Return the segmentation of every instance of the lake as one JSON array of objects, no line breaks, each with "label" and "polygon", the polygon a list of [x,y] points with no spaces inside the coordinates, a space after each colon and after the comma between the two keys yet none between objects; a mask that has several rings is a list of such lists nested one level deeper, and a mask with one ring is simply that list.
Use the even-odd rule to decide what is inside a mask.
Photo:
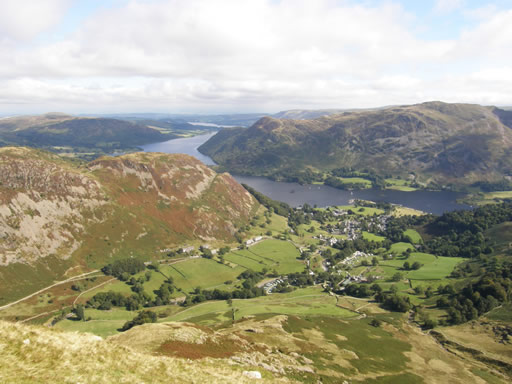
[{"label": "lake", "polygon": [[294,207],[300,206],[306,203],[312,206],[324,207],[335,205],[347,205],[349,200],[356,199],[375,201],[382,201],[397,204],[435,214],[441,214],[445,212],[460,209],[470,209],[468,205],[459,204],[455,201],[463,194],[449,191],[419,191],[407,192],[392,190],[383,190],[371,189],[350,191],[340,190],[329,186],[319,185],[301,185],[297,183],[277,182],[263,177],[243,176],[234,176],[237,181],[248,185],[272,199],[285,202]]},{"label": "lake", "polygon": [[[353,191],[345,191],[322,185],[302,185],[295,183],[279,182],[260,177],[233,175],[237,181],[248,185],[260,192],[275,200],[282,201],[294,207],[300,206],[306,203],[312,206],[324,207],[335,205],[347,205],[350,199],[361,199],[375,201],[382,201],[397,204],[435,214],[461,209],[470,209],[468,205],[458,204],[456,201],[462,194],[448,191],[419,191],[407,192],[391,190],[378,190],[372,189]],[[195,157],[207,165],[212,165],[216,164],[211,158],[198,152],[197,148],[216,133],[211,133],[187,138],[170,140],[165,142],[151,144],[140,146],[145,152],[184,153]]]},{"label": "lake", "polygon": [[144,145],[140,146],[141,149],[146,152],[180,153],[188,154],[198,159],[208,165],[214,165],[215,163],[211,158],[200,153],[197,148],[217,133],[215,132],[187,138],[174,139],[168,141]]}]

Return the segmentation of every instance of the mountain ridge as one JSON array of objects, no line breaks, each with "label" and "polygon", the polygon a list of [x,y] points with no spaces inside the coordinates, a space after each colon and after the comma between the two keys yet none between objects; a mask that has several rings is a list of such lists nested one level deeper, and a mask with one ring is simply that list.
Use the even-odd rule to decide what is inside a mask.
[{"label": "mountain ridge", "polygon": [[495,107],[486,107],[470,104],[450,104],[439,102],[429,102],[408,106],[391,107],[381,110],[358,111],[320,117],[312,120],[293,120],[264,117],[245,130],[237,129],[221,131],[198,149],[226,169],[234,173],[268,176],[284,175],[306,169],[321,172],[328,172],[336,168],[345,167],[358,171],[368,169],[380,174],[405,177],[410,173],[416,173],[425,181],[447,184],[466,184],[481,180],[497,180],[512,174],[512,113]]},{"label": "mountain ridge", "polygon": [[178,136],[168,133],[164,133],[140,123],[108,118],[77,117],[57,112],[51,112],[41,115],[12,117],[0,119],[0,145],[4,146],[13,145],[29,146],[57,151],[63,148],[80,148],[84,151],[91,150],[110,152],[130,148],[135,148],[139,145],[169,140]]}]

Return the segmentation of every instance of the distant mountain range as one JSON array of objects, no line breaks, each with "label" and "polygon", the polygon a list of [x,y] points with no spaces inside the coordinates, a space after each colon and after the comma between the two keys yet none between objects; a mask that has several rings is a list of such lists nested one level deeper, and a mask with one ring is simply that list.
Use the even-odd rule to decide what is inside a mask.
[{"label": "distant mountain range", "polygon": [[[201,152],[211,157],[225,169],[234,173],[270,176],[281,178],[308,170],[312,172],[327,172],[340,167],[356,170],[370,170],[382,175],[406,177],[413,172],[421,182],[430,183],[466,185],[478,181],[502,180],[504,176],[512,175],[512,112],[494,107],[466,104],[450,104],[439,102],[428,102],[422,104],[338,113],[309,120],[278,119],[271,117],[264,117],[247,129],[242,128],[224,129],[199,148]],[[308,116],[301,111],[281,115]]]},{"label": "distant mountain range", "polygon": [[98,117],[106,117],[134,121],[151,120],[161,122],[167,122],[186,124],[190,122],[200,124],[200,123],[213,124],[224,126],[239,126],[246,127],[251,125],[260,118],[270,114],[264,113],[229,114],[183,114],[147,113],[127,113],[125,114],[114,114],[98,115]]},{"label": "distant mountain range", "polygon": [[94,118],[76,117],[59,113],[49,113],[44,115],[15,117],[0,119],[0,144],[7,145],[23,145],[37,147],[54,147],[65,146],[70,147],[93,148],[109,150],[123,149],[149,143],[168,140],[177,136],[170,134],[166,134],[143,124],[108,118]]},{"label": "distant mountain range", "polygon": [[0,304],[7,298],[13,299],[30,290],[34,291],[71,273],[98,268],[119,257],[139,257],[147,260],[160,256],[162,247],[218,240],[233,241],[238,228],[247,225],[259,205],[243,187],[227,174],[217,174],[199,161],[187,155],[168,155],[152,153],[138,153],[115,157],[104,157],[83,165],[40,150],[18,147],[0,148]]}]

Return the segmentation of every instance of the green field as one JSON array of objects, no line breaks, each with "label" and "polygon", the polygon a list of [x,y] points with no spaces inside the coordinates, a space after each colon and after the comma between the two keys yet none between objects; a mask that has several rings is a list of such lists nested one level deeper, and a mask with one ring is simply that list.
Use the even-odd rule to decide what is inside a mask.
[{"label": "green field", "polygon": [[370,188],[372,184],[370,180],[360,177],[337,177],[338,180],[345,184],[360,184],[366,188]]},{"label": "green field", "polygon": [[388,186],[387,189],[389,189],[401,191],[406,192],[410,192],[418,190],[418,189],[413,187],[407,186],[399,186],[396,185],[392,186]]},{"label": "green field", "polygon": [[365,240],[377,242],[381,242],[385,240],[386,238],[382,236],[377,235],[364,231],[362,232],[362,236]]},{"label": "green field", "polygon": [[102,337],[106,337],[118,333],[117,329],[121,328],[125,322],[136,316],[137,312],[127,311],[123,309],[115,308],[108,311],[96,310],[97,309],[86,308],[85,313],[86,317],[91,317],[91,320],[85,322],[67,319],[61,321],[56,324],[54,328],[70,331],[88,332],[98,335]]},{"label": "green field", "polygon": [[[154,298],[154,291],[158,289],[167,277],[172,277],[175,286],[183,291],[183,293],[187,293],[198,287],[205,289],[219,288],[230,289],[232,285],[226,285],[223,283],[229,280],[234,281],[245,269],[239,266],[231,267],[210,259],[202,258],[190,259],[170,265],[160,264],[160,272],[152,270],[151,279],[143,284],[144,290]],[[104,292],[111,291],[123,293],[128,295],[132,293],[130,285],[115,279],[112,283],[107,284],[88,292],[81,296],[81,302],[85,302],[99,292]],[[144,276],[146,271],[134,275],[135,279]],[[174,292],[174,297],[183,296],[181,292]]]},{"label": "green field", "polygon": [[425,265],[418,270],[409,272],[407,276],[412,280],[432,280],[443,279],[449,276],[455,266],[464,260],[463,258],[451,257],[436,257],[432,255],[421,253],[413,253],[410,258],[412,262],[418,261]]},{"label": "green field", "polygon": [[169,266],[161,266],[162,273],[173,278],[175,286],[182,289],[185,292],[191,292],[197,287],[204,289],[210,289],[217,288],[221,289],[225,282],[229,280],[236,280],[237,276],[245,270],[239,266],[233,268],[210,259],[200,258],[189,260]]},{"label": "green field", "polygon": [[[235,308],[235,315],[237,319],[247,316],[265,314],[314,315],[322,315],[335,316],[343,318],[350,318],[358,315],[353,312],[336,306],[336,298],[325,293],[318,287],[309,287],[311,288],[300,289],[284,294],[276,294],[250,299],[233,300],[232,306],[225,301],[210,301],[187,308],[173,305],[165,307],[156,307],[151,310],[158,312],[168,313],[169,316],[159,319],[158,322],[177,321],[187,321],[210,325],[228,321],[232,318],[232,309]],[[73,331],[88,332],[104,337],[112,335],[127,321],[132,319],[137,313],[119,308],[114,308],[107,311],[85,308],[85,315],[92,319],[85,322],[67,319],[57,323],[56,328]]]},{"label": "green field", "polygon": [[408,237],[413,244],[418,244],[422,243],[422,239],[421,236],[416,230],[412,229],[406,229],[408,230],[404,231],[404,236]]},{"label": "green field", "polygon": [[496,192],[484,193],[485,198],[490,199],[505,199],[512,198],[512,191],[500,191]]},{"label": "green field", "polygon": [[386,188],[389,189],[395,190],[404,191],[408,192],[417,190],[417,188],[411,187],[409,181],[401,179],[397,179],[387,178],[389,179],[385,179],[386,184],[387,184]]},{"label": "green field", "polygon": [[394,255],[400,255],[408,249],[414,250],[414,248],[410,243],[398,242],[391,245],[390,252]]},{"label": "green field", "polygon": [[94,296],[97,292],[110,291],[117,292],[125,294],[131,294],[132,292],[130,286],[124,282],[117,280],[117,279],[107,284],[101,286],[96,289],[91,290],[83,294],[80,298],[81,301],[85,301],[90,298]]},{"label": "green field", "polygon": [[225,301],[213,301],[197,305],[165,318],[161,321],[185,321],[196,322],[207,325],[211,325],[219,322],[224,322],[231,319],[233,308],[235,311],[235,315],[237,319],[247,316],[262,314],[312,315],[327,315],[348,318],[357,316],[357,314],[345,309],[336,306],[336,298],[323,293],[321,289],[316,287],[297,290],[286,294],[273,294],[252,299],[238,300],[233,300],[232,307]]},{"label": "green field", "polygon": [[232,251],[224,256],[225,260],[251,270],[260,271],[264,268],[271,270],[275,269],[278,274],[284,274],[296,272],[300,272],[304,270],[304,264],[298,259],[300,253],[294,245],[290,242],[273,239],[268,239],[251,246],[247,249]]},{"label": "green field", "polygon": [[[440,280],[448,277],[457,264],[463,261],[463,258],[449,257],[437,257],[430,254],[414,252],[408,259],[401,257],[390,260],[382,261],[379,267],[384,268],[387,276],[397,271],[403,273],[406,278],[413,280]],[[420,269],[416,270],[406,271],[401,269],[405,261],[409,262],[411,264],[418,262],[424,265]],[[390,270],[394,268],[394,271]]]},{"label": "green field", "polygon": [[351,205],[346,205],[342,206],[338,206],[337,208],[345,210],[352,210],[356,215],[365,216],[373,216],[374,214],[379,215],[383,214],[384,210],[378,208],[368,207],[358,207]]}]

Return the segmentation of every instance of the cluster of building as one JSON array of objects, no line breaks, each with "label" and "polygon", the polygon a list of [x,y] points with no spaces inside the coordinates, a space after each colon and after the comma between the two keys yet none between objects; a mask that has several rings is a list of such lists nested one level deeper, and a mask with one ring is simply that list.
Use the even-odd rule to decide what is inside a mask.
[{"label": "cluster of building", "polygon": [[344,216],[348,214],[348,211],[336,208],[336,209],[331,210],[331,211],[335,217],[337,217]]},{"label": "cluster of building", "polygon": [[342,287],[344,287],[350,284],[355,283],[362,283],[367,282],[367,278],[361,275],[354,276],[350,275],[351,274],[347,272],[346,278],[339,284]]},{"label": "cluster of building", "polygon": [[370,225],[372,225],[374,231],[385,231],[387,227],[387,224],[388,220],[392,217],[389,215],[381,215],[375,218],[372,217],[370,220]]},{"label": "cluster of building", "polygon": [[341,233],[345,234],[346,235],[348,240],[355,240],[361,235],[360,228],[360,222],[354,219],[346,219],[348,220],[344,220],[342,224],[343,228],[342,227]]},{"label": "cluster of building", "polygon": [[332,237],[323,236],[321,233],[320,235],[312,237],[314,238],[312,239],[318,239],[322,241],[323,243],[328,245],[332,247],[335,244],[339,242],[339,239]]},{"label": "cluster of building", "polygon": [[352,255],[346,258],[339,263],[346,265],[351,265],[355,263],[358,259],[364,258],[373,257],[374,255],[370,253],[370,254],[365,253],[360,251],[355,251]]},{"label": "cluster of building", "polygon": [[263,238],[262,236],[258,236],[252,239],[247,240],[245,243],[247,246],[252,245],[262,240]]},{"label": "cluster of building", "polygon": [[286,278],[288,277],[284,276],[268,282],[264,284],[263,288],[267,294],[271,294],[273,289],[280,284],[285,282],[288,279]]}]

